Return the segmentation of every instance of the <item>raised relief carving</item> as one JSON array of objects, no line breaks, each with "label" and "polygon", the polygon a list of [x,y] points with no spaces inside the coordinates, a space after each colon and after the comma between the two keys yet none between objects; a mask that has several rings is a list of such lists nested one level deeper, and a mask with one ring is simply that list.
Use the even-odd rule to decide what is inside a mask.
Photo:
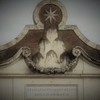
[{"label": "raised relief carving", "polygon": [[43,15],[47,17],[46,18],[45,21],[49,20],[51,24],[53,21],[53,20],[57,21],[57,19],[55,17],[59,15],[57,14],[56,13],[57,10],[52,11],[52,8],[50,8],[50,11],[45,10],[46,12],[47,13]]},{"label": "raised relief carving", "polygon": [[[58,34],[56,29],[49,29],[46,34],[46,38],[41,40],[39,43],[39,47],[40,51],[35,55],[33,56],[33,60],[29,58],[31,57],[27,56],[26,57],[27,53],[26,54],[24,53],[23,55],[26,59],[27,64],[32,66],[30,67],[34,69],[35,69],[42,73],[63,73],[70,70],[71,69],[73,69],[76,65],[78,61],[78,58],[81,54],[79,50],[75,49],[73,49],[73,53],[72,51],[74,59],[71,60],[67,54],[66,56],[66,50],[64,42],[59,39]],[[25,52],[28,52],[28,50],[26,49],[27,51]]]},{"label": "raised relief carving", "polygon": [[[43,38],[40,41],[38,45],[39,45],[39,52],[35,55],[32,57],[34,58],[26,61],[29,66],[31,60],[31,70],[33,67],[33,71],[35,69],[42,73],[63,73],[72,69],[76,66],[78,59],[78,57],[81,55],[74,56],[73,54],[74,58],[75,59],[70,59],[66,51],[65,43],[59,38],[59,35],[57,27],[58,27],[59,23],[60,23],[63,16],[62,15],[62,9],[61,9],[57,6],[53,4],[53,0],[52,3],[47,4],[42,7],[41,8],[40,13],[39,11],[40,15],[39,17],[42,18],[41,20],[44,25],[44,27],[46,31]],[[59,16],[59,11],[61,14],[61,18],[59,19],[56,18]],[[30,58],[25,57],[28,59]]]},{"label": "raised relief carving", "polygon": [[25,60],[26,63],[30,69],[31,70],[34,72],[38,72],[47,74],[64,73],[68,71],[72,71],[76,66],[78,62],[80,56],[82,56],[88,60],[89,61],[97,65],[98,66],[100,66],[100,50],[93,46],[91,42],[82,35],[79,30],[76,26],[70,26],[68,25],[66,26],[67,15],[65,7],[57,0],[41,0],[43,1],[39,3],[34,12],[34,16],[33,18],[35,22],[35,25],[33,26],[26,26],[25,30],[22,33],[18,38],[18,39],[13,40],[13,42],[6,44],[8,45],[2,46],[0,48],[0,66],[4,66],[9,64],[15,61],[18,57],[22,56]]}]

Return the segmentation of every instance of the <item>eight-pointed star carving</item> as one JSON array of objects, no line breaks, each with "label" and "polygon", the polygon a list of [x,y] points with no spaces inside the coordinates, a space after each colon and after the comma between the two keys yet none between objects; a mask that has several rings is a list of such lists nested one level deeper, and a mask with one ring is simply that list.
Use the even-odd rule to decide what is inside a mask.
[{"label": "eight-pointed star carving", "polygon": [[57,21],[56,18],[57,15],[58,17],[58,14],[56,14],[57,10],[52,11],[51,7],[49,11],[45,10],[46,12],[47,13],[43,15],[47,17],[46,18],[45,21],[49,20],[51,24],[53,20]]}]

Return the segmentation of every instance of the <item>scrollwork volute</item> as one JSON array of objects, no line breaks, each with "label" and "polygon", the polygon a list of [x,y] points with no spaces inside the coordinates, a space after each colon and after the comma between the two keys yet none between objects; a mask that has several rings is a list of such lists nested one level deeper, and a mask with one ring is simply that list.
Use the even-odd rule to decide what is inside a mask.
[{"label": "scrollwork volute", "polygon": [[[71,71],[76,67],[78,62],[81,55],[89,61],[95,64],[100,66],[100,50],[96,48],[100,48],[98,45],[95,45],[88,40],[82,35],[77,27],[72,25],[71,26],[67,25],[66,27],[67,15],[66,10],[64,6],[57,0],[42,0],[37,6],[34,12],[34,19],[35,25],[32,25],[26,26],[21,35],[13,41],[9,43],[5,46],[0,49],[1,50],[0,55],[1,59],[0,60],[0,66],[5,66],[12,63],[17,59],[20,57],[24,58],[25,61],[27,65],[32,71],[38,73],[36,72],[48,74],[63,73],[70,71]],[[78,42],[76,43],[74,45],[74,42]],[[8,54],[9,52],[9,56]],[[11,52],[11,56],[10,54]]]},{"label": "scrollwork volute", "polygon": [[[52,66],[48,65],[50,64],[46,65],[46,62],[44,62],[44,65],[42,65],[43,62],[41,64],[41,58],[43,61],[46,61],[46,60],[43,55],[42,57],[40,52],[32,57],[29,57],[33,55],[30,55],[30,49],[28,48],[23,48],[23,50],[22,54],[25,59],[25,60],[27,64],[30,68],[32,71],[36,70],[41,73],[50,74],[60,73],[64,73],[73,69],[77,65],[78,59],[81,54],[81,53],[77,55],[73,55],[73,51],[76,52],[75,50],[78,50],[74,48],[73,47],[72,53],[71,53],[74,58],[74,59],[71,60],[69,56],[67,55],[69,54],[65,55],[62,56],[63,51],[62,54],[61,52],[60,58],[58,58],[54,60],[57,61],[58,59],[61,61],[59,62],[50,62],[53,66]],[[58,63],[57,66],[54,66],[55,65],[57,64],[55,63]],[[51,57],[50,59],[52,59]]]},{"label": "scrollwork volute", "polygon": [[81,50],[75,47],[74,49],[73,47],[72,53],[75,57],[79,57],[81,54]]},{"label": "scrollwork volute", "polygon": [[[64,73],[72,69],[76,66],[78,61],[78,57],[80,56],[80,51],[76,49],[73,49],[72,55],[74,59],[70,59],[70,57],[68,57],[68,53],[67,55],[63,55],[68,51],[66,51],[66,47],[64,41],[61,39],[59,39],[59,35],[58,31],[61,26],[62,23],[62,27],[66,21],[67,17],[66,15],[65,9],[59,1],[59,3],[54,1],[54,0],[49,1],[51,2],[47,1],[44,4],[44,1],[41,2],[36,9],[34,14],[35,19],[35,22],[40,25],[41,22],[41,25],[44,25],[45,33],[44,32],[44,37],[41,38],[38,44],[39,46],[39,52],[37,54],[33,55],[32,54],[32,58],[28,57],[28,53],[29,54],[27,50],[25,51],[24,49],[23,54],[26,58],[26,60],[27,64],[31,66],[31,69],[36,70],[37,70],[42,73]],[[37,21],[38,19],[39,23]],[[36,16],[37,14],[37,17],[35,17]],[[59,15],[60,13],[60,17]]]},{"label": "scrollwork volute", "polygon": [[22,50],[22,55],[27,58],[28,57],[31,55],[31,49],[28,47],[23,47]]}]

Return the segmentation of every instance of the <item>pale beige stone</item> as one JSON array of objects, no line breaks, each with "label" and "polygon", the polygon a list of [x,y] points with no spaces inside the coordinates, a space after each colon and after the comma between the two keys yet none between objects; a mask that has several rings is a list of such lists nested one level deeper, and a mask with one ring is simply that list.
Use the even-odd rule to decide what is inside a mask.
[{"label": "pale beige stone", "polygon": [[0,79],[0,100],[12,100],[13,95],[13,91],[12,86],[13,86],[12,83],[12,79]]},{"label": "pale beige stone", "polygon": [[84,63],[82,59],[79,59],[77,66],[74,68],[72,72],[65,72],[68,74],[77,74],[75,75],[79,74],[77,75],[83,74],[84,67]]},{"label": "pale beige stone", "polygon": [[65,27],[60,30],[73,30],[78,37],[85,43],[87,43],[85,44],[95,49],[100,50],[100,45],[96,45],[98,44],[92,42],[84,36],[76,25],[66,25]]},{"label": "pale beige stone", "polygon": [[5,75],[22,75],[25,74],[23,75],[31,74],[32,74],[32,73],[26,64],[24,60],[25,59],[19,59],[17,60],[11,64],[3,67],[0,69],[0,74]]},{"label": "pale beige stone", "polygon": [[42,7],[47,4],[50,4],[51,3],[56,5],[59,6],[59,7],[62,11],[63,17],[61,23],[59,25],[59,29],[63,29],[65,27],[67,19],[67,12],[65,7],[57,0],[45,0],[45,3],[44,1],[44,0],[38,4],[33,14],[33,19],[35,23],[35,25],[36,23],[39,28],[44,28],[44,26],[40,20],[39,16],[39,12]]},{"label": "pale beige stone", "polygon": [[84,72],[82,73],[86,74],[90,74],[94,75],[95,74],[99,74],[100,76],[100,70],[99,66],[97,66],[91,63],[86,61],[85,59],[84,62]]},{"label": "pale beige stone", "polygon": [[29,30],[34,29],[42,29],[40,28],[35,25],[26,25],[22,32],[14,39],[10,42],[4,45],[0,46],[0,51],[6,49],[10,48],[11,47],[17,43],[24,38],[26,34],[27,34]]},{"label": "pale beige stone", "polygon": [[87,44],[91,47],[96,49],[96,45],[98,45],[92,42],[90,40]]},{"label": "pale beige stone", "polygon": [[78,98],[79,100],[83,100],[83,80],[81,79],[70,79],[62,78],[64,79],[59,78],[61,79],[57,78],[35,78],[34,80],[32,79],[22,79],[24,80],[20,79],[15,79],[14,82],[14,100],[24,100],[25,94],[25,87],[28,85],[33,85],[37,84],[38,85],[42,85],[44,84],[47,85],[45,84],[50,85],[76,85],[78,88]]},{"label": "pale beige stone", "polygon": [[100,50],[100,45],[96,45],[96,49],[99,50]]},{"label": "pale beige stone", "polygon": [[84,79],[84,100],[100,100],[100,79]]}]

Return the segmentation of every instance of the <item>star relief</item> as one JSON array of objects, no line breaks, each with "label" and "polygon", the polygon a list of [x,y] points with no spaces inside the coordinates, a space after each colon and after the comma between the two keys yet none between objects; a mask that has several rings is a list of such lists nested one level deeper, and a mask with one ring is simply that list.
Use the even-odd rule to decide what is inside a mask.
[{"label": "star relief", "polygon": [[47,17],[46,18],[45,21],[49,20],[51,24],[53,20],[57,21],[56,16],[58,16],[58,14],[56,14],[57,10],[52,11],[51,7],[48,12],[46,9],[45,12],[46,10],[46,14],[43,15]]}]

